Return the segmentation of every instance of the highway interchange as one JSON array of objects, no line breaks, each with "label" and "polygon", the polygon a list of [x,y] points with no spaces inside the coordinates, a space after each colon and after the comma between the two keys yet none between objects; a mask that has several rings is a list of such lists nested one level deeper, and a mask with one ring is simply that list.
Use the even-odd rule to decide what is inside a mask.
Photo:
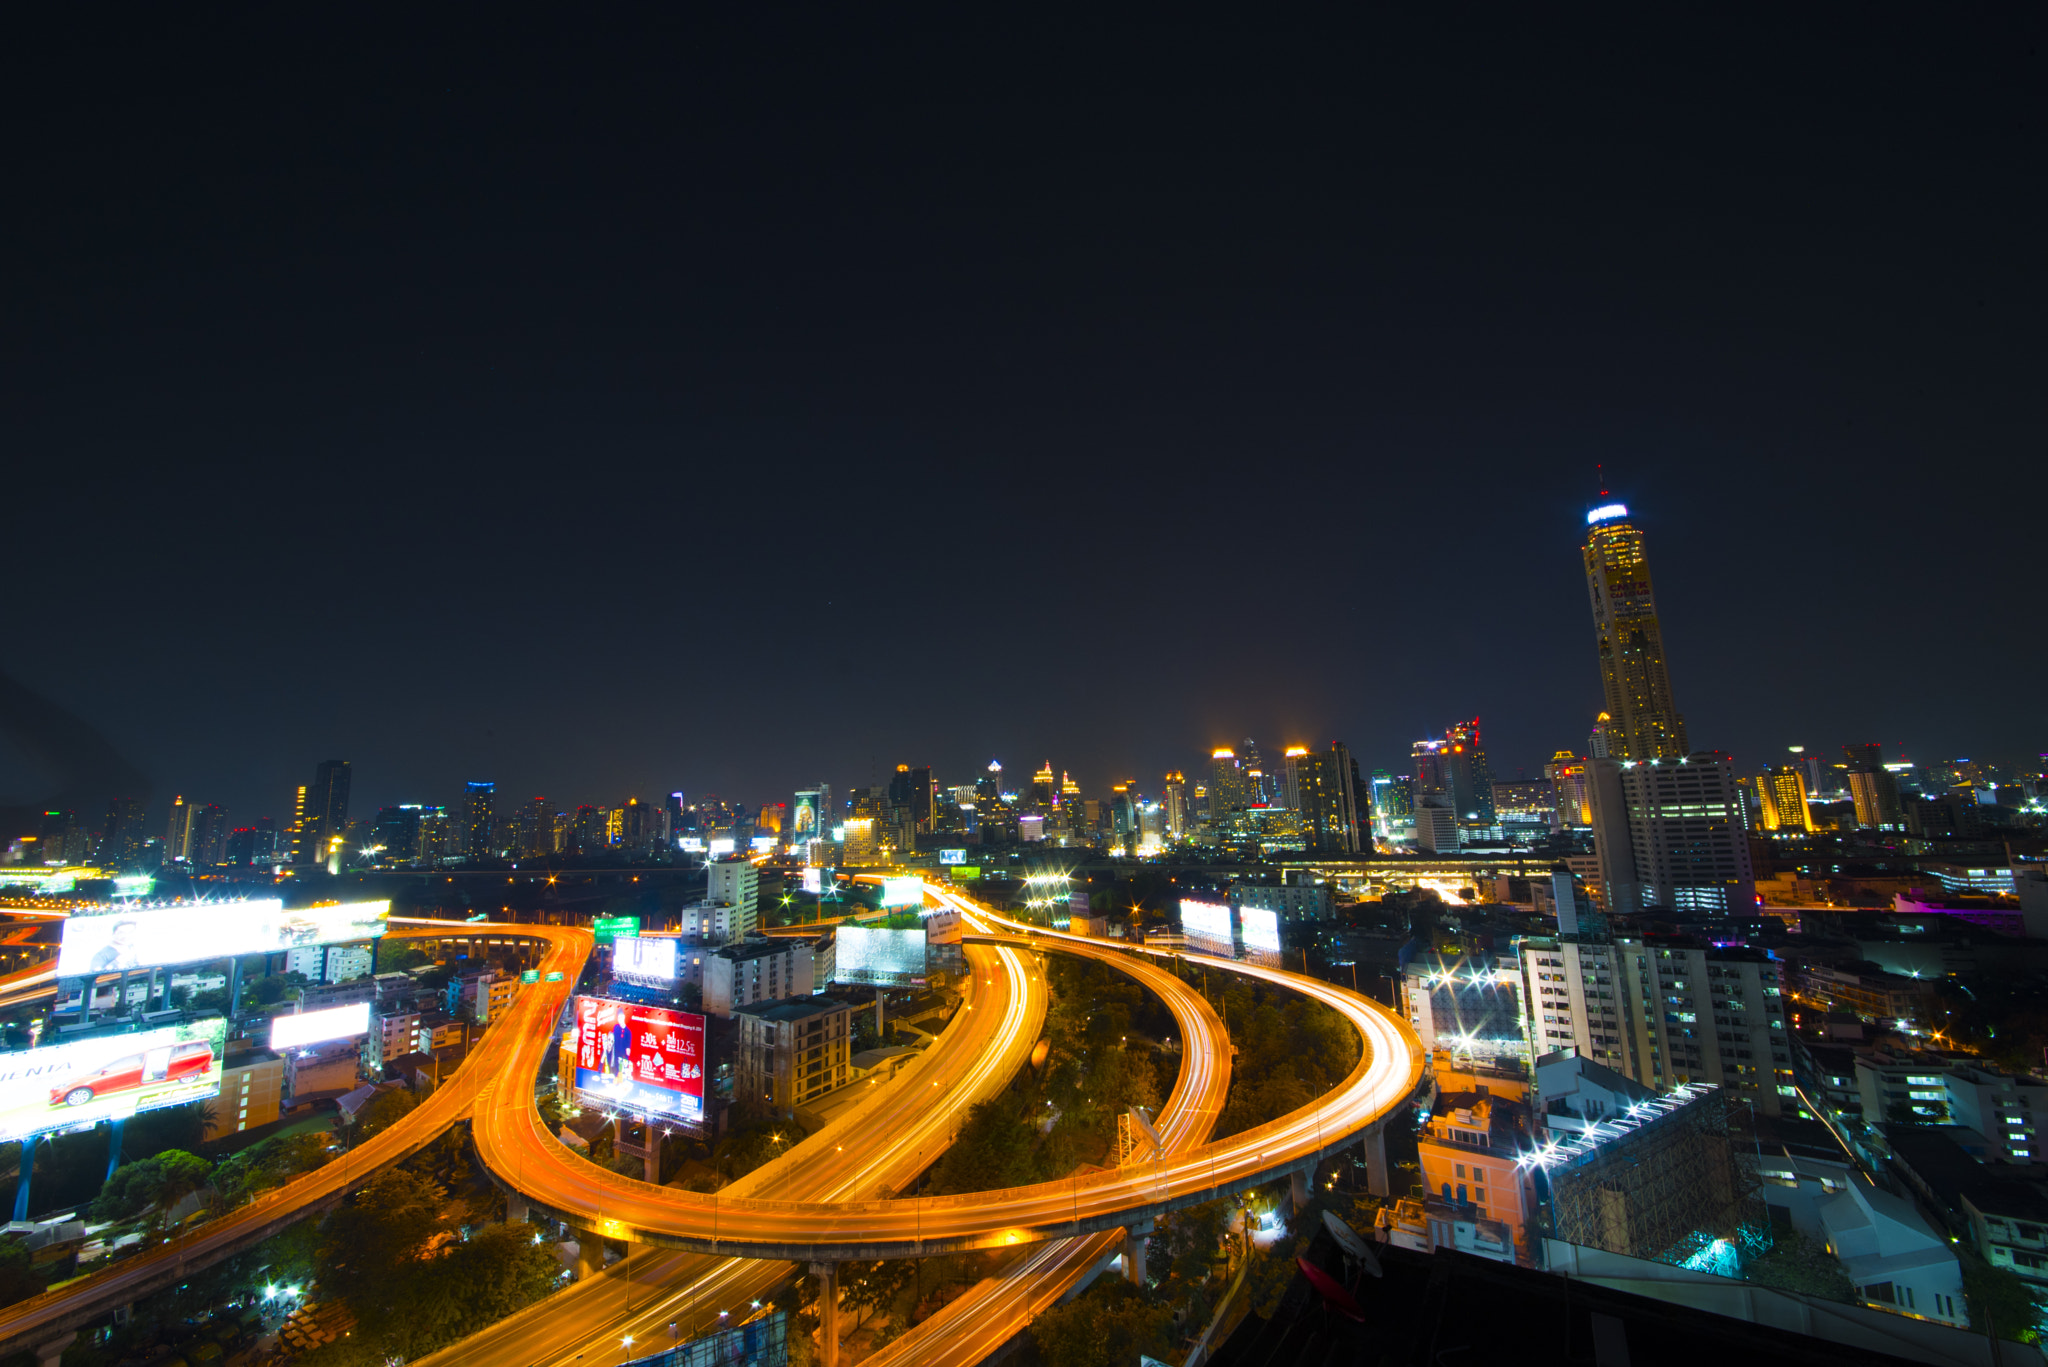
[{"label": "highway interchange", "polygon": [[[599,1169],[545,1129],[533,1104],[533,1081],[555,1044],[562,1010],[592,946],[588,930],[547,926],[435,923],[446,935],[503,934],[544,943],[543,982],[529,985],[453,1076],[405,1121],[348,1156],[166,1246],[46,1296],[0,1310],[0,1350],[40,1345],[152,1289],[153,1277],[250,1242],[252,1233],[317,1209],[467,1115],[482,1159],[515,1202],[633,1247],[630,1258],[425,1361],[528,1365],[618,1362],[669,1346],[671,1323],[683,1338],[743,1317],[789,1275],[791,1261],[825,1267],[842,1261],[1029,1245],[998,1274],[888,1346],[874,1361],[972,1364],[1001,1344],[1118,1250],[1128,1226],[1143,1230],[1155,1216],[1307,1170],[1386,1117],[1421,1079],[1422,1049],[1407,1025],[1359,995],[1301,974],[1202,956],[1202,961],[1320,999],[1357,1028],[1363,1046],[1358,1067],[1329,1094],[1281,1119],[1220,1141],[1206,1142],[1228,1092],[1230,1048],[1222,1026],[1201,996],[1159,965],[1173,955],[1046,931],[1000,918],[936,884],[926,894],[960,913],[969,932],[964,1007],[921,1058],[778,1159],[713,1195],[654,1186]],[[943,1153],[967,1108],[1007,1087],[1041,1033],[1049,994],[1036,956],[1050,951],[1098,958],[1137,978],[1175,1014],[1184,1039],[1182,1074],[1159,1119],[1164,1151],[1119,1170],[973,1196],[891,1199]]]}]

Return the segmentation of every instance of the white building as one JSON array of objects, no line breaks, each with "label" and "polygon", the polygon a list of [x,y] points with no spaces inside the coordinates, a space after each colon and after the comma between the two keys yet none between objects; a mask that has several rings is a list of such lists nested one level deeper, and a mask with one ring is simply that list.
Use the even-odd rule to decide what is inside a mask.
[{"label": "white building", "polygon": [[813,946],[806,939],[758,939],[742,944],[725,946],[704,954],[702,968],[702,1006],[707,1014],[730,1018],[736,1009],[750,1004],[812,995],[816,984]]},{"label": "white building", "polygon": [[2015,1077],[1990,1069],[1958,1062],[1950,1064],[1942,1079],[1951,1121],[1983,1135],[1988,1161],[2030,1165],[2048,1162],[2036,1130],[2037,1114],[2048,1120],[2048,1086],[2028,1077]]},{"label": "white building", "polygon": [[1860,1177],[1844,1193],[1820,1204],[1820,1217],[1828,1251],[1842,1264],[1864,1305],[1935,1320],[1959,1327],[1968,1326],[1968,1315],[1963,1303],[1961,1267],[1947,1243],[1925,1224],[1908,1200],[1874,1188]]}]

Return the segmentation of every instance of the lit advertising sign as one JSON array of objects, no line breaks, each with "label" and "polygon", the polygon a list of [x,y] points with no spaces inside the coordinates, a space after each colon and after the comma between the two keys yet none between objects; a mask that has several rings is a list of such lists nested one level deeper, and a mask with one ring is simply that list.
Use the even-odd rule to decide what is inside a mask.
[{"label": "lit advertising sign", "polygon": [[842,924],[835,933],[833,980],[846,983],[909,985],[923,980],[926,972],[927,935],[924,929],[887,929]]},{"label": "lit advertising sign", "polygon": [[733,854],[736,849],[736,840],[731,837],[720,837],[711,839],[708,843],[707,852],[713,858]]},{"label": "lit advertising sign", "polygon": [[679,846],[684,852],[703,853],[705,846],[704,841],[701,837],[693,836],[684,836],[679,838]]},{"label": "lit advertising sign", "polygon": [[763,854],[772,853],[780,843],[779,837],[774,834],[750,837],[750,846],[754,852]]},{"label": "lit advertising sign", "polygon": [[802,870],[801,877],[801,889],[805,892],[815,894],[821,894],[823,889],[823,869],[816,867],[807,867]]},{"label": "lit advertising sign", "polygon": [[11,1142],[46,1132],[88,1128],[103,1121],[216,1096],[221,1081],[226,1025],[219,1017],[178,1025],[0,1054],[0,1142]]},{"label": "lit advertising sign", "polygon": [[663,986],[671,985],[677,977],[678,941],[672,938],[648,938],[621,935],[614,940],[612,966],[613,976],[631,982]]},{"label": "lit advertising sign", "polygon": [[956,882],[966,882],[981,881],[981,867],[971,865],[965,865],[951,868],[948,872],[950,878]]},{"label": "lit advertising sign", "polygon": [[695,1122],[703,1118],[705,1018],[700,1015],[591,997],[577,997],[574,1004],[576,1047],[575,1086],[580,1095],[595,1103]]},{"label": "lit advertising sign", "polygon": [[639,918],[635,916],[596,917],[592,923],[595,945],[610,945],[618,937],[636,935],[640,929]]},{"label": "lit advertising sign", "polygon": [[1600,522],[1628,516],[1626,505],[1615,503],[1594,508],[1587,513],[1587,524],[1592,525]]},{"label": "lit advertising sign", "polygon": [[1282,949],[1278,915],[1271,910],[1247,906],[1240,908],[1243,942],[1246,950],[1277,953]]},{"label": "lit advertising sign", "polygon": [[368,1032],[370,1008],[366,1001],[324,1010],[272,1017],[270,1048],[280,1050],[304,1046],[364,1034]]},{"label": "lit advertising sign", "polygon": [[216,902],[68,917],[65,921],[57,970],[60,977],[75,977],[357,941],[384,936],[390,912],[388,900],[285,910],[279,898],[247,901]]},{"label": "lit advertising sign", "polygon": [[885,879],[882,884],[880,906],[884,908],[897,907],[921,907],[924,901],[924,886],[921,879],[913,877]]},{"label": "lit advertising sign", "polygon": [[819,795],[815,790],[796,791],[791,816],[793,841],[798,842],[819,837],[820,830]]},{"label": "lit advertising sign", "polygon": [[1233,939],[1231,909],[1226,905],[1204,902],[1185,898],[1180,901],[1181,923],[1184,935],[1230,944]]},{"label": "lit advertising sign", "polygon": [[940,849],[939,854],[939,862],[941,866],[954,866],[965,865],[967,858],[967,851],[964,847],[957,849]]}]

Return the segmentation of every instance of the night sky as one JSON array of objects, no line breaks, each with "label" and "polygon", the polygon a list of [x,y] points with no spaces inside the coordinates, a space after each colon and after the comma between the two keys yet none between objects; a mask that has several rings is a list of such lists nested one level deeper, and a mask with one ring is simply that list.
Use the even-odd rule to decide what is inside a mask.
[{"label": "night sky", "polygon": [[[449,802],[469,777],[569,804],[684,789],[761,803],[822,778],[843,789],[919,761],[956,783],[996,756],[1021,777],[1047,757],[1090,790],[1195,764],[1214,743],[1346,740],[1366,765],[1397,764],[1412,740],[1476,713],[1502,776],[1582,744],[1600,698],[1579,549],[1600,466],[1649,536],[1677,698],[1694,743],[1760,767],[1789,745],[1878,739],[1920,761],[2048,749],[2042,694],[2044,198],[2040,7],[1885,16],[1863,8],[1745,28],[1706,8],[1556,27],[1560,15],[1470,11],[1429,21],[1148,18],[710,14],[254,7],[107,10],[98,28],[15,28],[0,59],[8,148],[1,334],[10,612],[0,670],[100,730],[157,788],[227,805],[232,824],[275,815],[323,757],[354,761],[356,815],[392,801]],[[61,779],[0,744],[0,799],[40,802]]]}]

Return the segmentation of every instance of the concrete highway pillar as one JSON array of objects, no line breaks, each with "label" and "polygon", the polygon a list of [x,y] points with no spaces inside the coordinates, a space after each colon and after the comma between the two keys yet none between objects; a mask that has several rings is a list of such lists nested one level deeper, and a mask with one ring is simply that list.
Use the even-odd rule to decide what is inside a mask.
[{"label": "concrete highway pillar", "polygon": [[15,1221],[27,1221],[35,1154],[39,1136],[31,1134],[22,1141],[19,1163],[18,1186],[13,1215]]},{"label": "concrete highway pillar", "polygon": [[1301,1169],[1297,1169],[1290,1174],[1290,1191],[1292,1210],[1296,1213],[1304,1211],[1310,1202],[1309,1174]]},{"label": "concrete highway pillar", "polygon": [[838,1284],[836,1274],[836,1264],[828,1262],[815,1262],[810,1264],[810,1270],[817,1279],[817,1304],[820,1320],[820,1367],[839,1367],[839,1341],[837,1321]]},{"label": "concrete highway pillar", "polygon": [[506,1220],[513,1223],[527,1222],[529,1213],[528,1197],[516,1192],[508,1192],[506,1198],[507,1213]]},{"label": "concrete highway pillar", "polygon": [[38,1367],[60,1367],[62,1357],[65,1351],[77,1338],[77,1331],[72,1331],[38,1346],[34,1349]]},{"label": "concrete highway pillar", "polygon": [[580,1281],[602,1272],[605,1265],[602,1239],[594,1233],[578,1230],[578,1251],[575,1269],[575,1280]]},{"label": "concrete highway pillar", "polygon": [[1125,1242],[1123,1254],[1123,1268],[1125,1279],[1141,1289],[1147,1285],[1147,1256],[1149,1240],[1153,1227],[1149,1221],[1142,1225],[1128,1227],[1125,1231]]},{"label": "concrete highway pillar", "polygon": [[1375,1196],[1386,1197],[1392,1195],[1390,1167],[1387,1152],[1384,1127],[1383,1123],[1372,1126],[1365,1134],[1362,1141],[1367,1170],[1368,1191]]}]

